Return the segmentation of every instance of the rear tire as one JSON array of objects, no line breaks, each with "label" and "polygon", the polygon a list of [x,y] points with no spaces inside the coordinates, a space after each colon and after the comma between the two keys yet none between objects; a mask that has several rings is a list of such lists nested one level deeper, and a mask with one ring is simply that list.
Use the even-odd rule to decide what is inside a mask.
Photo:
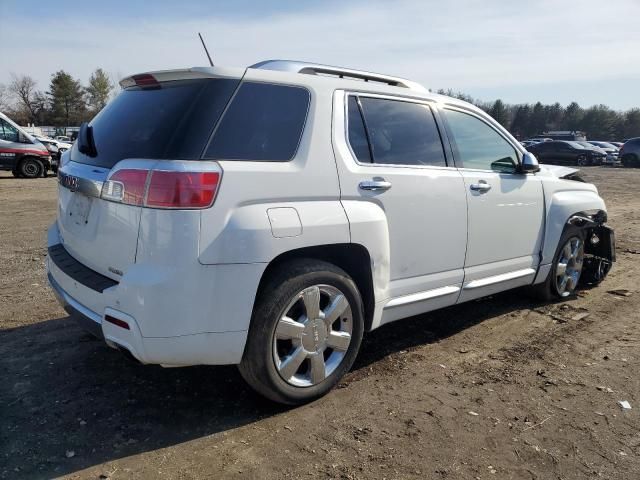
[{"label": "rear tire", "polygon": [[624,154],[621,160],[622,165],[627,168],[640,167],[640,160],[637,155],[633,154]]},{"label": "rear tire", "polygon": [[244,355],[239,367],[240,373],[250,386],[264,396],[276,402],[291,405],[298,405],[312,401],[324,395],[334,387],[353,364],[360,346],[364,329],[363,305],[360,294],[354,282],[343,270],[332,264],[322,261],[310,259],[301,259],[286,263],[269,275],[256,300]]},{"label": "rear tire", "polygon": [[38,159],[29,157],[23,160],[20,164],[20,172],[23,177],[28,178],[37,178],[41,176],[44,170],[43,164]]},{"label": "rear tire", "polygon": [[543,283],[532,286],[532,292],[536,298],[546,301],[569,298],[574,295],[579,284],[584,262],[584,253],[585,235],[583,230],[577,227],[571,225],[567,225],[560,239],[548,277]]}]

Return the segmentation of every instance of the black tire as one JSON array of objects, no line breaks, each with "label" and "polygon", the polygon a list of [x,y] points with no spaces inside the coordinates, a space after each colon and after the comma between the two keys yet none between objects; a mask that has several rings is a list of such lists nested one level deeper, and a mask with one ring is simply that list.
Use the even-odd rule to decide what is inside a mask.
[{"label": "black tire", "polygon": [[578,156],[576,162],[578,167],[579,166],[588,166],[590,162],[587,156],[583,154],[582,154]]},{"label": "black tire", "polygon": [[622,156],[621,162],[624,167],[629,168],[640,167],[640,160],[637,155],[633,154],[626,154]]},{"label": "black tire", "polygon": [[12,173],[13,177],[18,178],[22,177],[21,176],[20,172],[16,170],[12,170]]},{"label": "black tire", "polygon": [[[364,329],[364,315],[362,299],[356,285],[346,272],[331,263],[312,259],[300,259],[288,262],[270,274],[264,283],[256,300],[243,358],[239,366],[240,373],[248,384],[259,393],[276,402],[289,405],[298,405],[312,401],[324,395],[334,387],[345,373],[351,368],[359,350]],[[300,293],[317,285],[322,285],[337,289],[348,302],[352,319],[350,342],[340,362],[331,373],[318,383],[308,386],[295,386],[284,379],[280,374],[276,365],[274,342],[275,331],[280,319],[287,313],[287,309]],[[304,361],[300,368],[304,368]]]},{"label": "black tire", "polygon": [[26,178],[37,178],[41,176],[44,170],[44,167],[41,161],[36,158],[29,157],[22,160],[19,167],[19,170],[22,176]]},{"label": "black tire", "polygon": [[579,238],[584,247],[585,234],[583,229],[571,225],[567,225],[564,230],[560,238],[553,260],[552,266],[548,276],[544,282],[531,287],[531,292],[535,298],[546,301],[569,298],[575,295],[576,289],[580,283],[580,276],[575,282],[569,293],[560,294],[556,280],[557,278],[558,261],[562,253],[563,248],[568,241],[574,237]]}]

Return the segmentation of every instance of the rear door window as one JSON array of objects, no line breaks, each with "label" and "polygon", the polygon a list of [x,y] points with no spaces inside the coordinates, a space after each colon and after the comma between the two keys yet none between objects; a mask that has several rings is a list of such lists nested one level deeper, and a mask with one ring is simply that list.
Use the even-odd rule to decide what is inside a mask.
[{"label": "rear door window", "polygon": [[215,125],[238,85],[240,80],[226,79],[200,79],[164,82],[156,86],[146,87],[131,87],[124,90],[91,121],[97,156],[90,157],[79,152],[76,143],[72,151],[72,161],[108,168],[112,168],[118,161],[127,158],[170,159],[196,160],[200,158]]},{"label": "rear door window", "polygon": [[244,82],[241,86],[219,124],[205,155],[206,159],[268,161],[289,161],[295,156],[300,142],[309,109],[310,99],[309,91],[301,87],[251,82]]},{"label": "rear door window", "polygon": [[[373,158],[373,163],[378,164],[421,166],[446,166],[446,161],[443,145],[433,113],[428,105],[404,101],[369,97],[360,97],[364,119]],[[355,150],[360,147],[352,145]]]}]

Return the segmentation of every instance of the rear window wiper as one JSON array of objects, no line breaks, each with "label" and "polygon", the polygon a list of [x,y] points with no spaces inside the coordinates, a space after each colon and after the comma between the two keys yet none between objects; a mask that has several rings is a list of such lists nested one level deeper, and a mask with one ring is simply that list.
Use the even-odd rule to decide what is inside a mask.
[{"label": "rear window wiper", "polygon": [[81,126],[79,131],[78,140],[78,148],[80,152],[90,157],[97,157],[97,151],[93,134],[93,127],[89,126],[87,122],[84,122]]}]

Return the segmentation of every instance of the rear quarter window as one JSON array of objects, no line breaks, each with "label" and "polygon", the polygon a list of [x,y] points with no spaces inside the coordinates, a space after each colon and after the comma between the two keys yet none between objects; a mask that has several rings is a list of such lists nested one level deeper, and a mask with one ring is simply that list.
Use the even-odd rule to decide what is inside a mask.
[{"label": "rear quarter window", "polygon": [[206,159],[265,161],[291,161],[296,154],[307,118],[310,102],[310,94],[308,90],[301,87],[250,82],[245,82],[240,87],[220,122],[205,154]]}]

